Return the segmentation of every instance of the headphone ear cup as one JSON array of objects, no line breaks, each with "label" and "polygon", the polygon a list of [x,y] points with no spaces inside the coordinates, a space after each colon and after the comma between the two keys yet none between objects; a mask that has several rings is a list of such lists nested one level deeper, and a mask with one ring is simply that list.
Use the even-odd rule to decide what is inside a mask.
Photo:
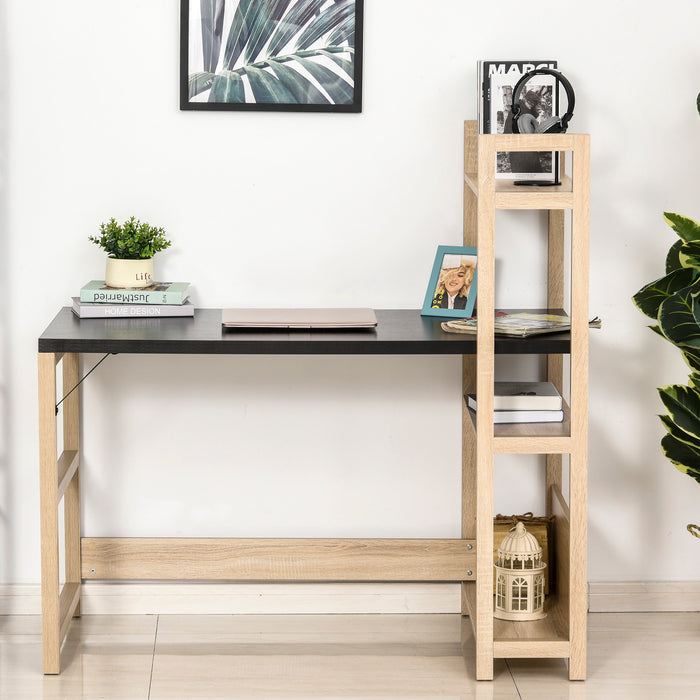
[{"label": "headphone ear cup", "polygon": [[561,130],[561,122],[560,117],[556,116],[546,118],[542,123],[537,124],[536,128],[534,133],[559,133]]},{"label": "headphone ear cup", "polygon": [[517,122],[519,133],[526,134],[533,134],[537,132],[538,123],[535,117],[530,114],[526,113],[519,116]]}]

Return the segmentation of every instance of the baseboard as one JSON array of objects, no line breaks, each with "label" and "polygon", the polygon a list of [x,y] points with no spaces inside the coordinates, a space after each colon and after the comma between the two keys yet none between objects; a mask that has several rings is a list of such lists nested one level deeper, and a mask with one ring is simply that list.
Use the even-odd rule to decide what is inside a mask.
[{"label": "baseboard", "polygon": [[589,583],[589,612],[700,612],[700,581],[664,581],[662,582],[605,582]]},{"label": "baseboard", "polygon": [[[83,614],[293,614],[452,613],[460,611],[460,588],[458,584],[446,583],[356,583],[290,584],[268,583],[245,584],[225,583],[198,583],[88,582],[83,585],[81,604]],[[0,585],[0,614],[39,614],[41,610],[40,589],[38,585],[10,585]]]},{"label": "baseboard", "polygon": [[[448,583],[362,583],[286,584],[182,583],[88,582],[83,584],[82,607],[83,614],[327,614],[460,613],[460,585]],[[700,612],[700,581],[675,582],[589,582],[589,612]],[[38,584],[0,584],[0,615],[15,614],[41,614],[40,588]]]}]

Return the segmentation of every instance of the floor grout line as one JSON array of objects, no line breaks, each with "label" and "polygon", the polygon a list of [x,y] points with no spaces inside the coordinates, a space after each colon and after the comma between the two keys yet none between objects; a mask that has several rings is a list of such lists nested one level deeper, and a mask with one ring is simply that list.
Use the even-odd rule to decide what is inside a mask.
[{"label": "floor grout line", "polygon": [[505,659],[505,664],[508,671],[510,675],[512,680],[519,699],[522,700],[522,696],[519,689],[511,668],[509,663],[507,659]]},{"label": "floor grout line", "polygon": [[160,615],[156,615],[156,624],[154,638],[152,657],[152,661],[150,673],[149,678],[149,683],[147,696],[147,700],[150,700],[152,683],[154,666],[158,632],[159,620]]}]

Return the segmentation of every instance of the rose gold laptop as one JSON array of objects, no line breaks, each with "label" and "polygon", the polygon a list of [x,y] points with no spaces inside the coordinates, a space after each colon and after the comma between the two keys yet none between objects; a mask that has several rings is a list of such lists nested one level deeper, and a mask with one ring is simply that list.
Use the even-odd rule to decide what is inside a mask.
[{"label": "rose gold laptop", "polygon": [[322,308],[300,309],[253,309],[229,308],[222,310],[222,324],[225,328],[296,329],[344,329],[373,328],[378,324],[373,308]]}]

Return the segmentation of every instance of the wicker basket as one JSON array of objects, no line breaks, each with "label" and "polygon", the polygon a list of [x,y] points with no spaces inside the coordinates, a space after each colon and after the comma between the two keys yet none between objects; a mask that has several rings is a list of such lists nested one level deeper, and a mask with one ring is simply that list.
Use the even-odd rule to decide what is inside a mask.
[{"label": "wicker basket", "polygon": [[[531,511],[520,515],[505,516],[500,514],[494,517],[494,539],[493,546],[494,564],[498,559],[498,549],[501,543],[511,529],[515,526],[518,521],[522,521],[528,532],[534,535],[543,550],[543,560],[548,565],[544,571],[545,579],[545,595],[549,595],[555,588],[555,582],[556,570],[554,558],[554,516],[534,516]],[[494,595],[495,593],[495,576],[494,578]]]}]

